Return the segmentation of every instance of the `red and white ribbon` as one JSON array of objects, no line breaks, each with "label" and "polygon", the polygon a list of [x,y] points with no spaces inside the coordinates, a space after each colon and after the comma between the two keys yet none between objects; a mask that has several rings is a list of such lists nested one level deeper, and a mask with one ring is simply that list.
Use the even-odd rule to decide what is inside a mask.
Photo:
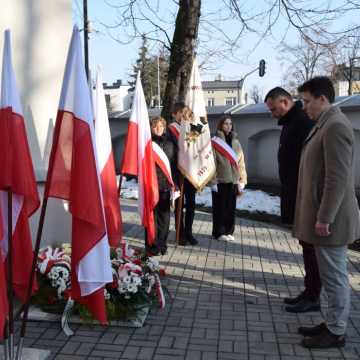
[{"label": "red and white ribbon", "polygon": [[175,122],[171,123],[168,127],[169,131],[171,131],[171,133],[175,136],[178,141],[179,139],[180,133],[180,129],[181,127],[179,123]]},{"label": "red and white ribbon", "polygon": [[165,298],[161,283],[159,275],[157,273],[153,276],[155,276],[155,288],[159,303],[160,308],[163,309],[164,309],[165,305]]},{"label": "red and white ribbon", "polygon": [[163,173],[166,177],[169,183],[174,190],[175,186],[172,178],[170,162],[167,156],[163,150],[157,143],[153,141],[152,144],[153,153],[155,162],[159,167]]},{"label": "red and white ribbon", "polygon": [[227,159],[234,168],[239,169],[239,158],[238,156],[232,148],[224,140],[217,136],[212,137],[212,144],[213,148]]}]

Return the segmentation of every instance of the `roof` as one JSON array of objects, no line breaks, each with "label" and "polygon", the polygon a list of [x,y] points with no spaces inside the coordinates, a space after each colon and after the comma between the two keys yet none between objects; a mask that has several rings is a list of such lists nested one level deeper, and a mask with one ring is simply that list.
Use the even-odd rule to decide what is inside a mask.
[{"label": "roof", "polygon": [[202,81],[202,86],[203,90],[222,89],[237,89],[242,87],[242,84],[243,80],[225,81],[216,80],[214,81]]},{"label": "roof", "polygon": [[[226,113],[231,115],[248,116],[252,117],[253,116],[263,115],[265,114],[269,116],[271,115],[265,103],[257,103],[259,104],[231,105],[215,106],[211,107],[207,107],[207,114],[211,116],[212,115],[218,115]],[[360,94],[356,94],[357,95],[335,97],[335,104],[337,105],[346,111],[360,111]],[[128,119],[131,111],[127,110],[128,111],[114,113],[109,116],[112,118],[124,118]],[[157,108],[149,108],[149,117],[159,116],[161,111]]]}]

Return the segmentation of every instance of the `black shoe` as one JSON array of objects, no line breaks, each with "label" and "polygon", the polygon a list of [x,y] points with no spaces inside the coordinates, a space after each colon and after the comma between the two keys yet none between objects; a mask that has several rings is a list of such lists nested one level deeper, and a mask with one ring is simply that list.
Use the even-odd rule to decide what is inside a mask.
[{"label": "black shoe", "polygon": [[193,245],[193,246],[198,244],[198,241],[192,236],[194,235],[187,235],[186,238],[187,242],[192,245]]},{"label": "black shoe", "polygon": [[298,333],[304,336],[309,337],[311,337],[320,334],[326,327],[325,323],[324,322],[320,324],[312,327],[303,327],[303,326],[298,328]]},{"label": "black shoe", "polygon": [[290,305],[285,307],[286,312],[296,313],[300,313],[316,311],[320,311],[320,302],[318,301],[312,301],[305,298],[305,299],[300,300],[299,302],[294,305]]},{"label": "black shoe", "polygon": [[337,348],[344,347],[345,345],[345,335],[336,335],[332,333],[325,327],[320,333],[314,336],[310,337],[306,337],[302,340],[301,344],[303,347],[310,348],[324,349],[325,348]]},{"label": "black shoe", "polygon": [[187,241],[184,239],[180,239],[178,243],[179,246],[186,246],[187,245]]},{"label": "black shoe", "polygon": [[299,295],[293,298],[291,297],[287,297],[283,299],[283,302],[288,305],[294,305],[300,301],[301,300],[305,298],[306,296],[304,292],[301,292]]},{"label": "black shoe", "polygon": [[167,247],[163,247],[165,248],[161,248],[160,251],[161,255],[166,255],[167,253]]}]

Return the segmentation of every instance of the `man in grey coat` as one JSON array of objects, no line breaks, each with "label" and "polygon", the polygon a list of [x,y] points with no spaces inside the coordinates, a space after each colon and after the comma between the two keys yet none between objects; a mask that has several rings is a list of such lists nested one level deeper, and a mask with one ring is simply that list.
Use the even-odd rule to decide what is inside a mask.
[{"label": "man in grey coat", "polygon": [[302,84],[298,90],[302,95],[304,103],[304,108],[308,116],[317,123],[304,142],[300,163],[293,234],[297,238],[314,245],[322,284],[328,296],[328,311],[324,322],[314,327],[300,327],[298,332],[305,337],[302,341],[303,346],[309,348],[320,348],[341,347],[345,345],[345,335],[350,309],[350,289],[347,270],[347,245],[360,237],[360,219],[354,184],[354,136],[352,125],[338,107],[332,105],[335,97],[334,87],[328,77],[316,77]]}]

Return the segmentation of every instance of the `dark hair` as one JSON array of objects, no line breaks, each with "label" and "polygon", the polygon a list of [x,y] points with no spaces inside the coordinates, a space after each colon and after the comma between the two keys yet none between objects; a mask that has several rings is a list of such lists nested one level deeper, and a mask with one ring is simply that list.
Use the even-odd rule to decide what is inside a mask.
[{"label": "dark hair", "polygon": [[183,110],[185,107],[185,103],[183,102],[177,102],[173,105],[171,113],[174,114],[178,113],[178,112]]},{"label": "dark hair", "polygon": [[292,100],[292,96],[284,89],[280,87],[276,87],[272,89],[266,94],[264,102],[265,102],[269,99],[275,100],[281,96],[285,97],[291,100]]},{"label": "dark hair", "polygon": [[[222,127],[224,123],[227,119],[230,119],[232,122],[231,116],[226,114],[225,114],[221,116],[218,123],[217,122],[217,127],[215,128],[219,131],[222,131]],[[233,128],[233,122],[232,124],[232,130]]]},{"label": "dark hair", "polygon": [[328,77],[324,76],[319,76],[311,79],[305,82],[305,83],[298,87],[298,92],[302,93],[305,92],[309,92],[313,97],[318,98],[322,95],[326,97],[330,103],[333,103],[335,99],[335,92],[334,87],[331,81]]}]

